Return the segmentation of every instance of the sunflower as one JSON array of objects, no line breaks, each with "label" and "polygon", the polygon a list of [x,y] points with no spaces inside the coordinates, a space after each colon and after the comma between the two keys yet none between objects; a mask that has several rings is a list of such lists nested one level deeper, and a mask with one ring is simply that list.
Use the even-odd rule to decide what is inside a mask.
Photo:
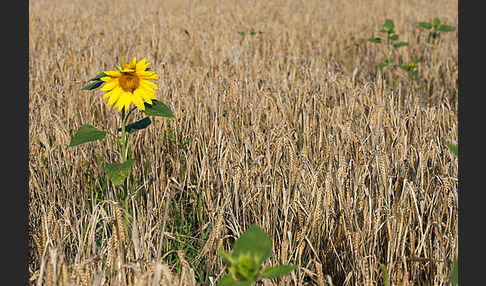
[{"label": "sunflower", "polygon": [[150,64],[150,62],[146,63],[146,58],[145,58],[136,63],[136,57],[134,57],[131,63],[127,64],[122,57],[122,67],[117,67],[117,71],[103,71],[107,75],[101,78],[101,80],[107,83],[100,89],[107,92],[102,98],[109,98],[107,105],[109,106],[114,104],[114,107],[117,107],[119,112],[124,108],[127,112],[132,102],[133,102],[138,109],[142,111],[146,109],[144,103],[152,104],[152,100],[158,98],[155,96],[158,86],[154,83],[148,80],[151,79],[157,79],[160,77],[154,72],[147,70],[147,68]]}]

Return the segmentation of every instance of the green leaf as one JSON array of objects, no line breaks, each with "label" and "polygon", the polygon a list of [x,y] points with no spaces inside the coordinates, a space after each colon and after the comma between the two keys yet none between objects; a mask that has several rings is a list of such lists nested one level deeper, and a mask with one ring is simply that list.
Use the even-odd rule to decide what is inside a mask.
[{"label": "green leaf", "polygon": [[381,266],[383,281],[384,279],[384,286],[388,286],[390,285],[389,280],[389,279],[386,266],[382,264]]},{"label": "green leaf", "polygon": [[219,281],[217,285],[220,286],[251,286],[251,282],[249,281],[242,281],[234,280],[230,275],[226,275]]},{"label": "green leaf", "polygon": [[387,30],[389,31],[387,32],[392,32],[395,26],[394,21],[390,19],[386,19],[384,24],[383,27]]},{"label": "green leaf", "polygon": [[457,285],[458,283],[458,260],[457,257],[454,261],[453,268],[450,274],[449,279],[449,283],[454,284],[452,285]]},{"label": "green leaf", "polygon": [[380,63],[378,66],[379,69],[383,69],[384,67],[388,66],[388,63]]},{"label": "green leaf", "polygon": [[418,25],[423,28],[428,29],[428,30],[432,28],[432,24],[427,22],[419,22]]},{"label": "green leaf", "polygon": [[433,26],[436,28],[437,28],[439,27],[441,22],[439,18],[434,18],[432,24],[433,22]]},{"label": "green leaf", "polygon": [[397,48],[399,47],[408,46],[408,42],[398,42],[400,43],[393,44],[393,47]]},{"label": "green leaf", "polygon": [[458,146],[457,144],[453,144],[449,142],[446,141],[445,144],[457,157],[458,155]]},{"label": "green leaf", "polygon": [[145,107],[144,113],[148,116],[157,116],[173,118],[174,116],[172,112],[169,107],[168,107],[163,103],[159,101],[155,100],[152,100],[152,105],[148,104],[149,103],[144,103]]},{"label": "green leaf", "polygon": [[88,84],[80,90],[92,90],[97,88],[103,84],[103,81],[99,80],[95,80],[97,81],[94,81]]},{"label": "green leaf", "polygon": [[399,69],[400,68],[407,70],[410,70],[411,68],[411,66],[409,65],[399,65]]},{"label": "green leaf", "polygon": [[104,169],[107,176],[116,186],[119,186],[123,184],[126,178],[129,174],[132,168],[134,163],[134,159],[129,159],[123,163],[111,163],[104,166]]},{"label": "green leaf", "polygon": [[453,26],[446,25],[442,25],[437,29],[442,32],[447,32],[454,31],[456,28]]},{"label": "green leaf", "polygon": [[267,268],[263,271],[262,276],[264,278],[275,278],[283,276],[288,274],[294,270],[297,269],[297,266],[291,265],[280,265],[276,266]]},{"label": "green leaf", "polygon": [[70,142],[69,147],[71,147],[82,144],[88,142],[104,139],[106,135],[106,131],[99,130],[94,127],[90,125],[85,124],[80,127],[72,138]]},{"label": "green leaf", "polygon": [[[151,121],[149,117],[146,117],[136,122],[130,124],[125,127],[125,131],[131,133],[135,132],[139,130],[145,129],[147,127],[151,124]],[[118,131],[121,131],[122,129],[123,128],[118,128]]]},{"label": "green leaf", "polygon": [[381,38],[377,37],[373,37],[375,38],[369,38],[368,41],[374,43],[381,43]]},{"label": "green leaf", "polygon": [[220,249],[217,249],[217,253],[226,263],[231,265],[235,260],[230,254]]},{"label": "green leaf", "polygon": [[107,76],[104,72],[102,72],[100,73],[93,78],[88,80],[91,81],[100,80],[101,78]]},{"label": "green leaf", "polygon": [[418,86],[418,87],[414,89],[415,92],[420,91],[420,90],[425,88],[425,85],[420,85],[422,86]]},{"label": "green leaf", "polygon": [[419,63],[420,61],[420,59],[418,58],[416,58],[412,60],[411,64],[414,64],[415,65]]},{"label": "green leaf", "polygon": [[272,251],[272,242],[264,231],[256,225],[254,224],[238,238],[235,242],[233,247],[232,257],[238,257],[242,254],[250,253],[254,255],[259,263],[261,263],[265,260],[271,255]]},{"label": "green leaf", "polygon": [[398,40],[399,36],[400,35],[394,34],[392,35],[391,35],[389,39],[393,41],[394,41]]}]

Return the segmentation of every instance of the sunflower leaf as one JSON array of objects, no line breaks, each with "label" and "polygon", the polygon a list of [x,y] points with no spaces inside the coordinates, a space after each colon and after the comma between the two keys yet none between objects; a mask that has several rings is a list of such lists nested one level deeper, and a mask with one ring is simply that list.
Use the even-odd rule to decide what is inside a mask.
[{"label": "sunflower leaf", "polygon": [[230,265],[235,262],[235,260],[231,255],[220,249],[217,249],[217,253],[226,263]]},{"label": "sunflower leaf", "polygon": [[96,80],[88,84],[80,90],[92,90],[97,88],[104,82],[100,80]]},{"label": "sunflower leaf", "polygon": [[123,163],[112,163],[108,164],[103,167],[106,175],[116,186],[119,186],[123,184],[126,178],[129,174],[132,168],[134,163],[134,159],[129,159]]},{"label": "sunflower leaf", "polygon": [[275,266],[264,269],[262,276],[264,278],[277,278],[288,274],[297,268],[297,266],[291,265],[279,265]]},{"label": "sunflower leaf", "polygon": [[377,37],[371,37],[373,38],[369,38],[368,41],[374,43],[381,43],[381,38]]},{"label": "sunflower leaf", "polygon": [[427,22],[419,22],[418,25],[423,28],[430,30],[432,28],[432,24]]},{"label": "sunflower leaf", "polygon": [[261,228],[254,224],[237,239],[233,245],[233,249],[232,256],[237,257],[242,254],[249,253],[253,254],[257,259],[259,264],[266,260],[271,255],[272,251],[272,242],[265,232]]},{"label": "sunflower leaf", "polygon": [[393,47],[397,48],[400,47],[407,46],[408,44],[408,42],[398,42],[400,43],[393,44]]},{"label": "sunflower leaf", "polygon": [[[147,127],[151,124],[151,121],[149,117],[145,117],[145,118],[136,122],[130,124],[125,127],[125,131],[131,133],[135,132],[139,130],[145,129]],[[118,131],[121,131],[122,129],[123,128],[118,128]]]},{"label": "sunflower leaf", "polygon": [[106,135],[106,131],[99,130],[94,127],[90,125],[85,124],[80,127],[76,132],[74,136],[73,136],[69,145],[69,147],[71,147],[82,144],[88,142],[104,139]]},{"label": "sunflower leaf", "polygon": [[174,117],[174,115],[170,109],[171,108],[167,107],[164,103],[156,100],[152,100],[153,104],[151,105],[147,103],[143,103],[145,104],[145,108],[144,113],[148,116],[158,116],[172,118]]},{"label": "sunflower leaf", "polygon": [[94,81],[99,80],[103,77],[104,77],[108,76],[103,72],[100,73],[93,78],[91,79],[88,80],[90,81]]},{"label": "sunflower leaf", "polygon": [[217,285],[220,286],[251,286],[251,282],[249,281],[243,281],[235,280],[230,276],[232,275],[226,275],[219,281]]},{"label": "sunflower leaf", "polygon": [[453,26],[446,25],[443,25],[439,26],[438,30],[443,32],[447,32],[454,31],[455,29],[455,27]]}]

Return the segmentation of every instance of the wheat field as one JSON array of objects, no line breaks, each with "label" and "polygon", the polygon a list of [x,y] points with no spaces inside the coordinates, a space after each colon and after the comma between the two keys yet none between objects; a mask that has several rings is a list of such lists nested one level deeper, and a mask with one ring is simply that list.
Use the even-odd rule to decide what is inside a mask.
[{"label": "wheat field", "polygon": [[[425,43],[426,31],[417,27],[417,23],[439,17],[443,22],[457,27],[457,2],[449,0],[425,1],[347,0],[269,1],[129,1],[31,0],[29,10],[29,271],[30,285],[216,285],[226,269],[215,249],[229,250],[236,239],[252,224],[258,224],[273,241],[273,254],[265,265],[296,264],[299,268],[281,279],[265,280],[258,285],[384,285],[380,266],[385,264],[391,285],[446,285],[453,260],[457,257],[457,158],[444,146],[443,141],[457,142],[458,54],[457,31],[443,34],[434,49]],[[118,112],[105,104],[100,91],[80,91],[89,78],[135,56],[151,61],[152,70],[160,75],[158,97],[173,110],[175,119],[154,118],[152,125],[132,136],[134,168],[129,179],[139,186],[128,202],[129,216],[113,198],[113,188],[102,172],[101,163],[120,160],[119,148],[111,138],[68,148],[71,137],[83,123],[107,130],[116,130],[121,124]],[[384,59],[383,48],[366,40],[378,34],[386,18],[394,20],[398,35],[410,45],[396,50],[394,60],[403,64],[420,57],[420,82],[425,88],[413,94],[406,72],[393,70],[393,85],[376,66]],[[254,30],[254,35],[239,32]]]}]

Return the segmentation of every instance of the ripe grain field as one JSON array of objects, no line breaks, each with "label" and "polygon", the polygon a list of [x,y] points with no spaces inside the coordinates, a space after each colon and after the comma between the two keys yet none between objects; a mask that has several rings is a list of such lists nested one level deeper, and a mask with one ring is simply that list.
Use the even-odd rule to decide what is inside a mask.
[{"label": "ripe grain field", "polygon": [[[29,227],[30,249],[29,276],[32,285],[215,285],[225,269],[215,249],[229,250],[236,238],[255,222],[273,240],[273,254],[266,264],[296,264],[300,268],[278,280],[266,280],[258,285],[383,285],[380,265],[385,265],[392,285],[445,285],[457,251],[457,159],[441,141],[457,142],[458,54],[457,31],[443,34],[434,49],[425,44],[426,31],[417,27],[417,23],[438,17],[444,22],[457,27],[457,1],[314,0],[302,1],[151,1],[31,0],[29,10]],[[135,56],[152,62],[151,69],[160,75],[158,97],[174,111],[175,119],[155,119],[152,125],[132,138],[136,163],[129,179],[141,185],[129,201],[130,216],[124,215],[111,196],[112,188],[101,170],[101,162],[119,160],[115,142],[109,138],[71,148],[67,147],[75,131],[84,123],[112,131],[121,126],[117,111],[106,106],[100,91],[80,91],[89,78]],[[423,90],[413,96],[406,72],[393,71],[393,87],[376,66],[385,58],[381,48],[366,39],[377,35],[387,17],[394,20],[398,34],[410,45],[397,50],[395,59],[403,64],[420,57],[419,71]],[[255,34],[240,35],[253,27]]]}]

